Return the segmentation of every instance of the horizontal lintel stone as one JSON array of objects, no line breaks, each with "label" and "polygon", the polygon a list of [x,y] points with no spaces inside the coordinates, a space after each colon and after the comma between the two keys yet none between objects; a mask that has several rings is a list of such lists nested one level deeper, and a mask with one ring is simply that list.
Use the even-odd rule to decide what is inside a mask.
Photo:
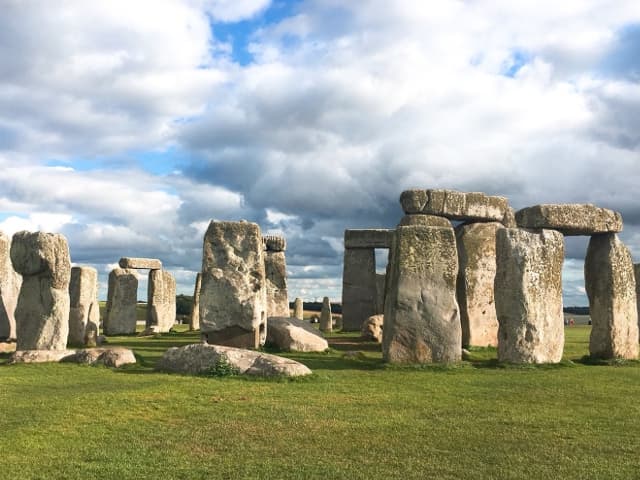
[{"label": "horizontal lintel stone", "polygon": [[598,207],[591,204],[542,204],[525,208],[516,212],[516,220],[518,227],[536,229],[551,229],[556,230],[567,236],[588,235],[607,233],[616,233],[622,231],[623,225],[621,214],[612,210]]},{"label": "horizontal lintel stone", "polygon": [[162,265],[161,261],[157,259],[145,258],[123,257],[119,260],[119,267],[126,269],[145,269],[158,270],[162,269]]},{"label": "horizontal lintel stone", "polygon": [[344,239],[344,245],[346,249],[369,248],[390,248],[394,232],[392,229],[359,229],[357,230],[345,230]]},{"label": "horizontal lintel stone", "polygon": [[460,192],[452,190],[430,189],[424,190],[414,189],[402,192],[400,200],[403,209],[406,214],[415,214],[419,213],[444,217],[452,220],[475,221],[495,221],[502,222],[509,209],[507,197],[497,196],[492,196],[479,192]]}]

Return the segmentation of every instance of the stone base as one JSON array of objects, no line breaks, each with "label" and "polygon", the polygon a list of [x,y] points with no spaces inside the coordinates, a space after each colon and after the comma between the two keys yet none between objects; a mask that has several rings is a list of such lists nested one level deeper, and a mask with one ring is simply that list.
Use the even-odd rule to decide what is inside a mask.
[{"label": "stone base", "polygon": [[252,349],[256,349],[260,347],[260,332],[256,329],[249,331],[236,326],[228,327],[222,330],[213,332],[205,332],[206,342],[211,345],[220,345],[239,348]]}]

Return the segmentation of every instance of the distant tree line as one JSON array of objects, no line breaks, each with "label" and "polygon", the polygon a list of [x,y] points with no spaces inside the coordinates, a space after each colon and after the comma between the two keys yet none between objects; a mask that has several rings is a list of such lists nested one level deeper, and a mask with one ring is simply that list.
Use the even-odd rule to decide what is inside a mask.
[{"label": "distant tree line", "polygon": [[572,314],[577,315],[589,315],[589,307],[584,307],[572,306],[570,307],[564,307],[563,309],[564,313]]},{"label": "distant tree line", "polygon": [[[316,311],[320,312],[322,308],[322,302],[304,302],[304,310],[311,311]],[[341,304],[332,302],[331,307],[332,313],[342,314]],[[294,302],[289,302],[290,309],[294,309]]]}]

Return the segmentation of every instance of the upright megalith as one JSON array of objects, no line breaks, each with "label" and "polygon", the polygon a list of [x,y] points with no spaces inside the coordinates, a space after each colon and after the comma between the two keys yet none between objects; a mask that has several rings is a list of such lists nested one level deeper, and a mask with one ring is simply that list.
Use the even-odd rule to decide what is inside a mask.
[{"label": "upright megalith", "polygon": [[457,299],[459,304],[462,330],[462,346],[498,346],[498,323],[494,299],[494,284],[496,269],[496,232],[503,227],[501,223],[494,222],[465,224],[459,226],[455,229],[459,264],[459,268],[457,280]]},{"label": "upright megalith", "polygon": [[289,305],[287,285],[286,256],[285,258],[286,242],[285,237],[277,236],[264,236],[263,241],[265,249],[265,267],[267,310],[267,317],[289,317]]},{"label": "upright megalith", "polygon": [[21,231],[15,234],[12,239],[10,251],[11,260],[15,271],[22,275],[23,279],[15,312],[17,340],[17,350],[66,350],[69,327],[69,313],[70,309],[69,286],[71,271],[69,249],[65,237],[59,234]]},{"label": "upright megalith", "polygon": [[159,333],[165,333],[170,331],[176,320],[176,283],[175,279],[171,273],[166,270],[153,270],[149,271],[148,284],[148,299],[146,323],[146,329],[152,331]]},{"label": "upright megalith", "polygon": [[211,221],[204,238],[201,291],[200,296],[200,328],[209,343],[244,348],[257,348],[265,343],[267,318],[265,270],[263,241],[258,224],[247,222]]},{"label": "upright megalith", "polygon": [[199,330],[200,326],[199,307],[200,301],[201,283],[202,275],[199,271],[197,274],[194,288],[193,303],[192,311],[190,316],[189,329],[193,331],[194,330]]},{"label": "upright megalith", "polygon": [[107,302],[105,316],[103,320],[103,326],[104,334],[111,335],[132,334],[136,332],[136,313],[137,299],[138,279],[135,270],[118,268],[114,268],[109,274]]},{"label": "upright megalith", "polygon": [[564,257],[564,242],[562,234],[553,230],[532,230],[503,228],[497,231],[496,252],[496,272],[494,290],[496,311],[499,324],[498,337],[498,360],[516,363],[558,363],[562,357],[564,342],[564,331],[561,276]]},{"label": "upright megalith", "polygon": [[0,341],[16,339],[16,334],[15,311],[21,286],[22,278],[14,269],[10,257],[11,238],[0,231]]},{"label": "upright megalith", "polygon": [[322,332],[332,332],[333,326],[333,319],[332,315],[330,299],[324,296],[321,310],[320,323],[319,327]]},{"label": "upright megalith", "polygon": [[386,286],[386,274],[384,273],[380,274],[376,273],[376,290],[377,294],[376,301],[376,314],[384,314],[384,301]]},{"label": "upright megalith", "polygon": [[98,275],[96,269],[89,267],[73,267],[71,270],[71,276],[69,288],[70,302],[69,329],[68,344],[75,346],[96,346],[100,320],[100,315],[98,299]]},{"label": "upright megalith", "polygon": [[458,304],[456,300],[456,282],[458,262],[454,231],[451,227],[399,226],[396,231],[390,255],[390,266],[387,278],[387,293],[385,304],[383,344],[382,348],[384,361],[396,363],[447,363],[461,361],[461,330]]},{"label": "upright megalith", "polygon": [[293,317],[303,321],[304,318],[304,306],[302,298],[296,297],[294,303],[294,308]]},{"label": "upright megalith", "polygon": [[365,249],[345,248],[344,255],[343,275],[342,308],[343,331],[359,331],[362,323],[369,317],[376,313],[377,294],[375,260],[375,249]]},{"label": "upright megalith", "polygon": [[640,263],[636,264],[634,264],[634,275],[636,286],[636,291],[637,305],[639,321],[638,323],[639,329],[640,331]]},{"label": "upright megalith", "polygon": [[630,252],[615,233],[591,236],[585,260],[585,286],[589,302],[589,307],[592,324],[589,347],[590,355],[595,358],[608,359],[618,358],[627,359],[638,359],[638,318],[636,288],[633,265]]}]

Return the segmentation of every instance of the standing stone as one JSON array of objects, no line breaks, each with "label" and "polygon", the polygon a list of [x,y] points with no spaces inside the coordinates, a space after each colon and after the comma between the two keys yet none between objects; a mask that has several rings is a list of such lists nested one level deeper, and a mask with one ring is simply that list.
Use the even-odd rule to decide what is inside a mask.
[{"label": "standing stone", "polygon": [[385,302],[383,348],[384,361],[395,363],[425,363],[456,362],[461,360],[461,331],[459,311],[455,293],[458,262],[454,230],[448,227],[402,226],[397,228],[390,257],[390,267],[387,279],[387,296]]},{"label": "standing stone", "polygon": [[148,299],[146,325],[146,329],[151,330],[157,333],[168,333],[175,323],[176,317],[176,282],[173,276],[170,272],[163,270],[150,270],[148,284]]},{"label": "standing stone", "polygon": [[375,314],[377,298],[375,259],[375,250],[370,248],[345,248],[344,255],[342,302],[343,331],[359,331],[364,320]]},{"label": "standing stone", "polygon": [[638,317],[636,287],[633,264],[629,250],[614,233],[591,236],[585,260],[585,286],[588,298],[592,327],[589,346],[590,354],[593,358],[610,359],[616,358],[629,359],[638,359]]},{"label": "standing stone", "polygon": [[14,269],[23,277],[15,313],[17,337],[17,350],[65,350],[69,331],[69,314],[70,310],[69,287],[71,268],[68,244],[64,236],[50,233],[21,231],[15,234],[12,239],[10,253]]},{"label": "standing stone", "polygon": [[98,275],[96,269],[89,267],[73,267],[71,270],[71,278],[69,288],[70,302],[69,329],[68,344],[76,346],[95,346],[97,341],[100,317],[98,298]]},{"label": "standing stone", "polygon": [[460,308],[463,346],[498,346],[498,323],[494,299],[494,284],[496,269],[496,231],[502,227],[501,223],[491,222],[489,223],[476,223],[461,225],[456,228],[456,236],[459,264],[459,268],[457,280],[457,297]]},{"label": "standing stone", "polygon": [[200,298],[200,322],[201,330],[206,336],[208,343],[244,348],[257,348],[265,343],[267,324],[265,267],[262,236],[258,224],[246,222],[211,221],[205,235],[203,249],[202,280]]},{"label": "standing stone", "polygon": [[293,317],[303,321],[304,318],[304,308],[303,301],[301,298],[297,297],[296,298],[294,302],[294,313]]},{"label": "standing stone", "polygon": [[193,331],[194,330],[199,330],[200,326],[199,313],[199,298],[200,300],[201,283],[202,273],[197,273],[194,290],[192,311],[190,317],[189,329]]},{"label": "standing stone", "polygon": [[[639,323],[638,321],[639,331],[640,331],[640,263],[636,264],[634,264],[634,274],[636,285],[636,289],[637,307],[638,311]],[[639,333],[640,336],[640,332]]]},{"label": "standing stone", "polygon": [[330,301],[328,297],[324,297],[322,306],[320,319],[320,323],[319,327],[322,332],[331,332],[333,327],[333,321],[331,309],[331,305]]},{"label": "standing stone", "polygon": [[496,310],[499,324],[498,337],[498,360],[515,363],[556,363],[561,360],[564,346],[564,324],[562,302],[562,287],[561,276],[564,257],[564,242],[562,234],[553,230],[503,229],[497,230],[496,255],[496,273],[494,290]]},{"label": "standing stone", "polygon": [[135,270],[116,268],[110,272],[108,286],[108,296],[105,317],[103,323],[104,335],[111,335],[132,334],[136,332],[136,323],[137,319],[136,314],[138,281]]},{"label": "standing stone", "polygon": [[11,238],[0,231],[0,341],[7,340],[16,340],[16,334],[15,311],[21,286],[22,278],[14,269],[10,257]]},{"label": "standing stone", "polygon": [[265,267],[267,306],[267,317],[286,317],[290,316],[287,284],[286,259],[285,255],[286,243],[284,237],[274,236],[264,236],[263,240],[265,247]]},{"label": "standing stone", "polygon": [[376,289],[377,293],[376,302],[376,314],[384,314],[384,302],[386,282],[386,274],[380,274],[376,273]]}]

